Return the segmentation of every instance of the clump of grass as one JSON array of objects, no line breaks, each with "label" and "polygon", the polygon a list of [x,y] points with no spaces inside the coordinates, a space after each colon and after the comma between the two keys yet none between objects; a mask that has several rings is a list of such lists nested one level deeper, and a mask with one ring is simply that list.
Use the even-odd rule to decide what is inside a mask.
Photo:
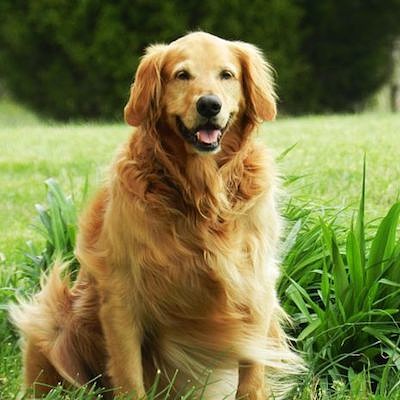
[{"label": "clump of grass", "polygon": [[[31,241],[27,243],[27,251],[25,252],[26,262],[23,267],[24,275],[36,286],[39,284],[42,273],[48,270],[56,258],[61,258],[69,262],[72,275],[78,269],[78,262],[75,257],[74,252],[76,242],[77,228],[77,222],[78,218],[76,200],[73,195],[66,195],[61,188],[55,179],[50,178],[45,181],[47,192],[47,201],[45,205],[37,204],[36,207],[39,223],[33,226],[45,240],[44,249],[38,250]],[[88,184],[86,180],[82,196],[83,199],[87,196]]]},{"label": "clump of grass", "polygon": [[365,200],[365,163],[358,215],[347,230],[337,226],[333,215],[318,215],[313,209],[289,203],[287,210],[288,217],[294,221],[285,242],[284,276],[280,284],[279,292],[285,308],[297,323],[294,334],[297,338],[297,344],[309,362],[313,377],[318,379],[320,388],[330,388],[336,382],[343,382],[367,393],[374,392],[381,395],[389,395],[400,391],[400,250],[400,241],[396,235],[399,228],[400,202],[394,204],[375,230],[366,229],[364,220]]},{"label": "clump of grass", "polygon": [[[179,374],[176,370],[172,377],[169,377],[169,383],[162,388],[160,387],[161,373],[162,372],[158,371],[153,383],[147,392],[146,397],[147,400],[200,400],[204,399],[205,386],[194,386],[192,382],[188,381],[181,390],[177,391],[175,387],[176,381]],[[97,388],[95,381],[89,382],[81,388],[67,388],[60,385],[51,389],[49,393],[45,396],[45,400],[57,400],[61,399],[66,400],[91,400],[96,399],[111,398],[110,394],[112,391],[108,389]],[[134,399],[143,400],[137,396],[135,392],[133,392],[126,395],[119,395],[118,400],[130,400]],[[22,398],[28,400],[35,393],[25,393],[27,394]]]},{"label": "clump of grass", "polygon": [[[47,400],[77,400],[102,399],[110,391],[96,387],[95,383],[90,382],[85,385],[79,388],[75,389],[67,388],[63,386],[59,385],[51,389],[49,393],[44,397]],[[22,399],[26,400],[30,399],[36,394],[29,391],[25,393]]]}]

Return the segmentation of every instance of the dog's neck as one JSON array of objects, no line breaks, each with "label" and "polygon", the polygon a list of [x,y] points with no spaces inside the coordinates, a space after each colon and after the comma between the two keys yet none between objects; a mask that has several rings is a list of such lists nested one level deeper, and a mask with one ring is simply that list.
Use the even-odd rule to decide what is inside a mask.
[{"label": "dog's neck", "polygon": [[[139,127],[137,132],[133,135],[130,145],[130,159],[141,160],[154,160],[154,164],[135,162],[136,168],[140,168],[141,176],[147,179],[147,187],[142,189],[144,197],[147,190],[161,188],[165,191],[169,189],[173,192],[175,196],[180,195],[186,204],[195,208],[203,218],[214,219],[219,217],[226,211],[232,208],[232,202],[244,172],[244,161],[251,146],[251,133],[252,127],[242,125],[237,123],[232,126],[223,139],[221,150],[215,154],[200,154],[193,151],[188,151],[188,147],[182,139],[172,130],[167,126],[159,125],[153,129]],[[139,152],[145,152],[145,156]]]}]

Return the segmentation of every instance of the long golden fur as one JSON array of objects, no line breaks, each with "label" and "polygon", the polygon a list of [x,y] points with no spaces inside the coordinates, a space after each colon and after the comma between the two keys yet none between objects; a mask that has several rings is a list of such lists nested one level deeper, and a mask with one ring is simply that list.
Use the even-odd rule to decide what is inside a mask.
[{"label": "long golden fur", "polygon": [[[265,148],[254,140],[254,132],[261,121],[274,119],[276,112],[275,97],[270,68],[258,49],[247,43],[226,41],[206,33],[196,32],[187,35],[168,45],[157,45],[149,47],[138,68],[125,113],[126,121],[137,128],[112,165],[109,179],[94,199],[81,219],[76,253],[81,266],[77,279],[71,286],[63,276],[61,263],[56,263],[43,283],[41,292],[31,301],[13,308],[10,314],[24,336],[24,387],[33,389],[36,396],[49,391],[49,386],[59,384],[80,386],[96,377],[101,386],[114,389],[114,395],[130,393],[143,397],[160,370],[164,387],[175,374],[174,389],[179,392],[189,379],[196,388],[208,383],[202,394],[205,399],[239,398],[264,399],[271,395],[277,396],[276,377],[295,371],[300,363],[288,346],[280,324],[284,316],[277,299],[275,286],[278,275],[277,248],[280,231],[280,220],[275,203],[276,181],[273,163]],[[206,111],[200,109],[199,99],[205,96]]]}]

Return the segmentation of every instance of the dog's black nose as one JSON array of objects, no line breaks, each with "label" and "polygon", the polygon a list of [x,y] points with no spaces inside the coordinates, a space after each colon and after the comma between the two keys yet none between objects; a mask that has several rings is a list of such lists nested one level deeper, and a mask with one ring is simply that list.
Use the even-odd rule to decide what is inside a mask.
[{"label": "dog's black nose", "polygon": [[216,115],[220,112],[222,105],[221,100],[215,95],[204,95],[206,96],[201,96],[198,100],[196,105],[198,113],[203,116],[208,118],[212,117]]}]

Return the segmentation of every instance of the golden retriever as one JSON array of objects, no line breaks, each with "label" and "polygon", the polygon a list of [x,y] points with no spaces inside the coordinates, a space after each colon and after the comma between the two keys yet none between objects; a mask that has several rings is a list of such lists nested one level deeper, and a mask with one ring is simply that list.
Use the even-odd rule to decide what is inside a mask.
[{"label": "golden retriever", "polygon": [[279,305],[275,287],[278,275],[277,255],[280,221],[275,202],[276,180],[273,163],[264,146],[254,140],[254,132],[260,122],[273,120],[276,114],[275,94],[270,67],[256,47],[242,42],[228,41],[203,32],[194,32],[166,45],[150,46],[140,63],[125,111],[125,121],[137,128],[114,161],[108,180],[81,218],[76,254],[81,266],[78,277],[71,287],[64,276],[62,263],[56,263],[39,292],[31,302],[14,307],[12,317],[24,336],[24,383],[38,396],[49,391],[51,386],[59,384],[78,386],[96,378],[100,386],[112,389],[115,396],[122,395],[144,397],[158,374],[159,390],[168,386],[178,394],[192,385],[192,398],[215,399],[234,398],[265,399],[271,396],[278,397],[276,377],[296,371],[300,359],[290,350],[281,326],[284,315]]}]

